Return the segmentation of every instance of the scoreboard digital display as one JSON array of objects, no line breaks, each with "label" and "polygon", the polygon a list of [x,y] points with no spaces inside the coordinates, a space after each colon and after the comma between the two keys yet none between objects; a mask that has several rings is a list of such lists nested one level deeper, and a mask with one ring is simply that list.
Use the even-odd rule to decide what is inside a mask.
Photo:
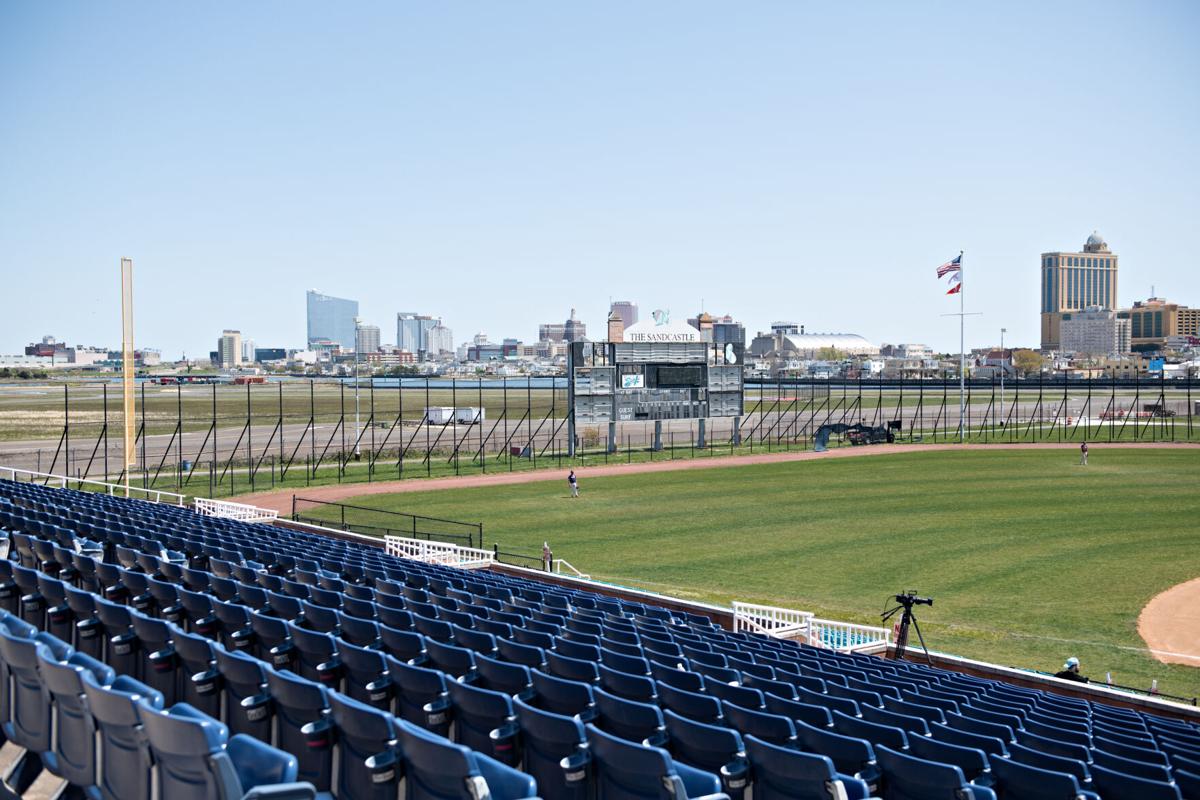
[{"label": "scoreboard digital display", "polygon": [[581,342],[570,345],[568,393],[575,420],[578,424],[600,424],[618,422],[741,416],[743,412],[742,346],[707,342]]}]

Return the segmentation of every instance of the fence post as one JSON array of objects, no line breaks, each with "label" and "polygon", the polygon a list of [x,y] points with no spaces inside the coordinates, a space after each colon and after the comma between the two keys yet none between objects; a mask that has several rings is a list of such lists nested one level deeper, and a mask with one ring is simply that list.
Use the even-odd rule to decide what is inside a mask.
[{"label": "fence post", "polygon": [[292,517],[293,521],[297,521],[297,503],[296,496],[297,495],[293,494],[292,499]]}]

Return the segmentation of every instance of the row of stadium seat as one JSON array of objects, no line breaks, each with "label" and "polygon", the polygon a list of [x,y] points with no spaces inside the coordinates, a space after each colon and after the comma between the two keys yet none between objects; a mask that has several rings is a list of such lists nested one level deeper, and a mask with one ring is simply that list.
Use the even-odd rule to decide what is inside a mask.
[{"label": "row of stadium seat", "polygon": [[[767,792],[804,761],[794,756],[823,759],[815,772],[856,794],[859,779],[893,796],[912,781],[935,781],[914,796],[929,796],[934,784],[984,796],[1060,796],[1100,789],[1105,797],[1192,795],[1200,738],[1192,725],[911,664],[845,655],[755,636],[731,634],[691,618],[514,578],[407,562],[341,542],[321,547],[304,533],[200,518],[172,509],[165,524],[146,503],[141,533],[112,524],[114,498],[103,498],[95,514],[54,502],[62,493],[22,484],[18,505],[0,508],[0,527],[9,529],[21,564],[11,566],[11,581],[25,598],[38,593],[47,604],[70,609],[77,636],[99,629],[107,641],[145,642],[189,660],[190,675],[233,673],[235,664],[260,658],[280,676],[294,672],[365,704],[387,701],[402,720],[448,733],[479,751],[523,766],[539,740],[525,729],[536,714],[564,719],[584,732],[560,758],[605,748],[600,737],[664,746],[674,755],[679,776],[689,765],[720,774],[727,793]],[[540,779],[543,796],[572,796],[558,764]],[[175,677],[166,695],[193,701],[196,688]],[[57,605],[42,585],[55,572],[66,579]],[[149,680],[155,667],[144,655],[127,667]],[[217,697],[210,708],[225,719],[232,708]],[[213,657],[206,661],[195,641],[207,641]],[[93,597],[96,611],[90,616],[80,596]],[[210,540],[220,528],[224,548]]]}]

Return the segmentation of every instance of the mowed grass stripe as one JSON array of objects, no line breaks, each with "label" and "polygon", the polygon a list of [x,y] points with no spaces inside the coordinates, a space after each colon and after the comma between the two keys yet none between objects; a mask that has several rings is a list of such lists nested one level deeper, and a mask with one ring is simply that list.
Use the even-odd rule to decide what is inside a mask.
[{"label": "mowed grass stripe", "polygon": [[354,504],[485,523],[486,542],[532,553],[548,540],[557,555],[601,579],[724,604],[736,599],[807,609],[824,616],[873,623],[886,595],[911,587],[936,598],[933,609],[922,609],[921,622],[931,648],[1045,671],[1058,669],[1068,654],[1082,658],[1087,673],[1100,680],[1110,670],[1116,682],[1145,686],[1158,677],[1163,692],[1200,695],[1200,670],[1161,664],[1133,649],[1145,647],[1135,628],[1141,607],[1160,590],[1200,575],[1197,523],[1200,518],[1200,451],[1167,449],[1107,451],[1097,444],[1085,469],[1074,451],[1011,450],[916,453],[583,479],[581,499],[571,501],[564,481],[356,498]]}]

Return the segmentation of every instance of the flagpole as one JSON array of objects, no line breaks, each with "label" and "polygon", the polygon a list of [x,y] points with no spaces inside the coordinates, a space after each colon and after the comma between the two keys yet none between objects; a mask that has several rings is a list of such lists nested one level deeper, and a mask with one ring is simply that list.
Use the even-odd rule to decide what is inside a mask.
[{"label": "flagpole", "polygon": [[964,442],[965,430],[965,302],[964,295],[965,291],[962,261],[963,251],[960,250],[959,262],[960,266],[959,272],[960,318],[960,414],[959,435],[960,443]]}]

